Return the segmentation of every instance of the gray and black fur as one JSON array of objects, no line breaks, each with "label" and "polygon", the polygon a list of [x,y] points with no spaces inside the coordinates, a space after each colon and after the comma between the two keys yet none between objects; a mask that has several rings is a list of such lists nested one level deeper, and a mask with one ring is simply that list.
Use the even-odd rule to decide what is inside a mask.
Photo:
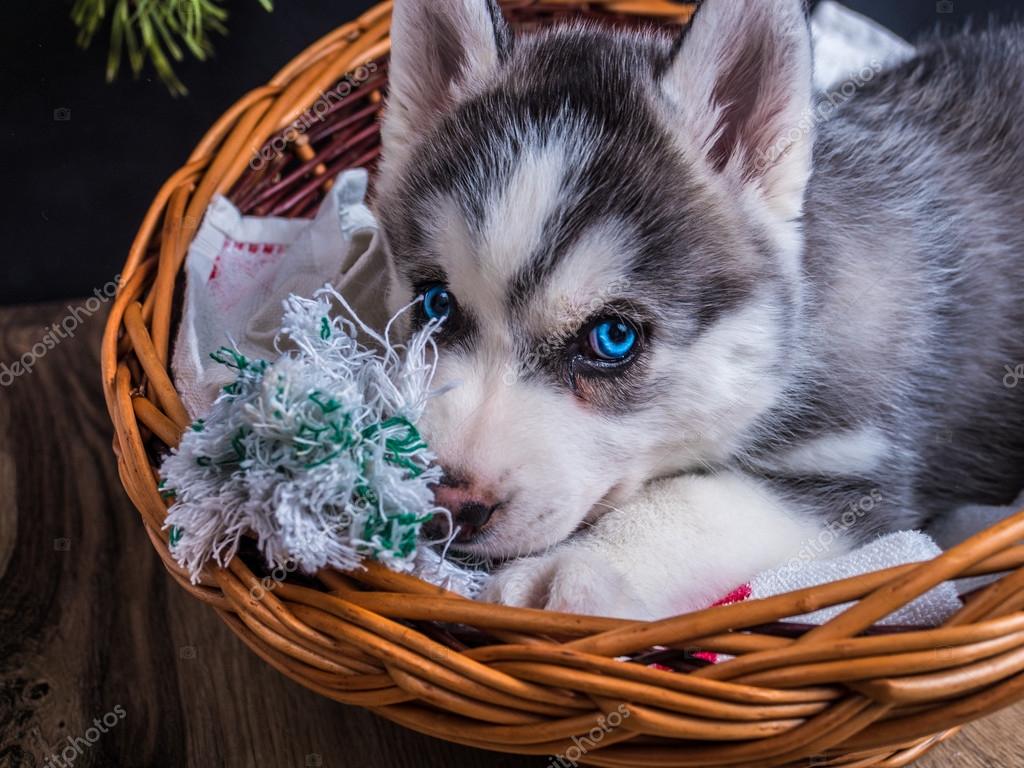
[{"label": "gray and black fur", "polygon": [[[913,61],[877,75],[818,130],[804,219],[804,273],[810,290],[798,323],[804,341],[791,369],[785,407],[767,414],[743,461],[752,468],[771,467],[771,456],[782,441],[790,443],[869,423],[883,431],[891,446],[881,467],[869,475],[802,477],[762,469],[773,480],[823,496],[828,511],[832,495],[859,495],[878,487],[890,501],[861,527],[862,535],[920,526],[931,517],[950,514],[963,504],[1008,505],[1024,487],[1024,396],[1003,380],[1024,356],[1024,29],[1011,27],[927,42]],[[843,276],[853,272],[865,284],[854,286]]]}]

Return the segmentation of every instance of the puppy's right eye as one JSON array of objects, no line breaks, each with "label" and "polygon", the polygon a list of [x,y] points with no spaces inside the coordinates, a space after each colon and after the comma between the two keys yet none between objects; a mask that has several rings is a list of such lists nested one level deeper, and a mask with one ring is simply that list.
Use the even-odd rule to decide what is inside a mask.
[{"label": "puppy's right eye", "polygon": [[446,320],[453,313],[455,300],[444,284],[435,283],[424,287],[422,309],[425,319],[440,321]]},{"label": "puppy's right eye", "polygon": [[618,318],[602,318],[593,324],[586,336],[588,351],[591,357],[604,363],[615,364],[623,363],[632,357],[638,345],[640,336],[636,329],[629,323]]}]

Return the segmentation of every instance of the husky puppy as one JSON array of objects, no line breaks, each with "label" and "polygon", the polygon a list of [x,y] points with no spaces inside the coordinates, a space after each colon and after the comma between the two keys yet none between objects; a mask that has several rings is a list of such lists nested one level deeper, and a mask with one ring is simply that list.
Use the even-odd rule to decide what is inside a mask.
[{"label": "husky puppy", "polygon": [[914,528],[965,503],[1007,504],[1024,485],[1024,390],[1003,380],[1024,361],[1024,32],[995,30],[926,45],[913,62],[867,77],[843,99],[813,94],[811,38],[801,0],[705,0],[684,35],[575,24],[513,35],[494,0],[396,0],[382,166],[376,203],[389,249],[392,308],[420,298],[412,324],[442,318],[437,386],[456,385],[429,405],[423,428],[448,473],[436,496],[458,525],[457,549],[503,563],[486,597],[506,604],[640,618],[661,617],[707,606],[762,569],[838,551],[889,530]]}]

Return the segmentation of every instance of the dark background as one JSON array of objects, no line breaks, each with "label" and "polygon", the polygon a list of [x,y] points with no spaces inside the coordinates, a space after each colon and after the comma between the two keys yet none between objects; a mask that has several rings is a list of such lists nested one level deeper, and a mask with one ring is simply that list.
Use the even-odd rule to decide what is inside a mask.
[{"label": "dark background", "polygon": [[[135,81],[124,75],[112,86],[103,81],[107,41],[102,35],[85,53],[74,44],[75,30],[69,19],[70,2],[38,0],[6,4],[0,39],[0,128],[5,138],[0,156],[3,184],[8,198],[4,206],[4,252],[0,259],[0,305],[82,296],[107,283],[120,269],[139,222],[162,182],[181,165],[204,132],[239,96],[269,80],[277,70],[314,40],[373,5],[369,0],[277,0],[275,13],[266,14],[255,0],[231,0],[230,35],[216,40],[217,56],[206,63],[184,61],[175,68],[190,90],[188,97],[172,98],[163,84],[151,74]],[[1021,0],[952,0],[951,4],[934,0],[849,0],[848,5],[877,19],[909,39],[936,28],[961,26],[971,17],[983,20],[996,11],[1008,16]]]}]

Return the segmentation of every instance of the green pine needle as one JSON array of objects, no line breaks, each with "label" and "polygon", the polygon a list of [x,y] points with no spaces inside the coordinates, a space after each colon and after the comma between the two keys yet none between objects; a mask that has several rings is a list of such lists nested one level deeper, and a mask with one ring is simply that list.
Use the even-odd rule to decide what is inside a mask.
[{"label": "green pine needle", "polygon": [[[75,0],[71,13],[72,20],[78,29],[77,42],[82,48],[88,48],[104,26],[110,28],[110,42],[105,77],[109,83],[117,77],[123,61],[127,61],[133,76],[139,78],[148,61],[173,95],[185,95],[187,90],[174,71],[174,63],[182,61],[187,52],[200,61],[206,60],[213,53],[212,34],[226,34],[228,13],[223,6],[224,0]],[[267,12],[274,10],[272,0],[257,0]]]}]

